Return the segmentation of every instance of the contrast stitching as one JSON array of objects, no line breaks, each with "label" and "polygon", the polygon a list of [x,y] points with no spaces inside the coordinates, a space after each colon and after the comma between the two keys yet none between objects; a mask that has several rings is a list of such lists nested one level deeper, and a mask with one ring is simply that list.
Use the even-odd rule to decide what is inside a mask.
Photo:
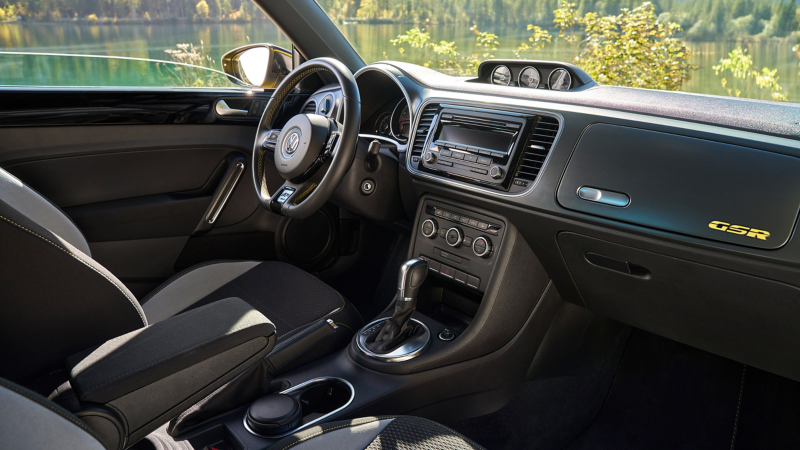
[{"label": "contrast stitching", "polygon": [[743,370],[739,396],[734,424],[733,430],[733,434],[730,449],[732,450],[734,449],[736,437],[738,429],[738,422],[742,399],[747,365],[743,365]]},{"label": "contrast stitching", "polygon": [[31,397],[25,392],[19,389],[14,385],[2,383],[0,386],[4,387],[29,400],[34,402],[39,405],[48,409],[63,418],[66,419],[88,433],[102,444],[103,442],[95,433],[93,430],[83,423],[68,415],[59,409],[45,402],[40,401],[40,399]]},{"label": "contrast stitching", "polygon": [[[282,103],[285,97],[295,86],[299,82],[310,74],[320,71],[331,71],[326,68],[311,68],[297,75],[294,79],[290,81],[284,89],[275,99],[274,107],[267,111],[263,122],[269,129],[274,124],[272,123],[273,115]],[[258,172],[259,186],[263,197],[267,197],[266,184],[263,178],[263,157],[266,152],[266,150],[259,152],[258,167]]]},{"label": "contrast stitching", "polygon": [[[103,387],[129,375],[139,371],[144,370],[166,360],[170,359],[179,354],[189,352],[212,341],[224,338],[256,324],[252,322],[241,324],[241,325],[228,331],[224,336],[215,336],[188,348],[181,349],[169,355],[159,359],[144,366],[138,367],[122,374],[112,379],[91,387],[87,388],[83,391],[84,395]],[[264,336],[256,336],[260,338]]]},{"label": "contrast stitching", "polygon": [[325,433],[339,429],[344,428],[366,424],[372,422],[383,420],[391,419],[395,419],[399,416],[380,416],[382,417],[377,417],[365,419],[361,422],[355,422],[355,421],[345,424],[327,429],[323,429],[311,435],[301,438],[297,441],[283,448],[282,450],[286,450],[294,446]]},{"label": "contrast stitching", "polygon": [[89,268],[91,269],[104,278],[117,288],[130,302],[140,317],[145,327],[148,325],[145,317],[137,306],[135,300],[130,298],[125,291],[110,278],[87,263],[73,253],[50,240],[23,226],[3,216],[0,216],[1,219],[41,239],[66,253]]}]

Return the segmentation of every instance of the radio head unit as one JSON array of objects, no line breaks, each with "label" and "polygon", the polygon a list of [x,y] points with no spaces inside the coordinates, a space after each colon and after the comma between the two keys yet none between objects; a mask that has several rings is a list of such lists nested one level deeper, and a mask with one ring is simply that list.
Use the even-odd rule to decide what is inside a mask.
[{"label": "radio head unit", "polygon": [[478,111],[457,107],[443,106],[433,122],[426,141],[419,168],[426,171],[471,182],[496,189],[507,191],[511,183],[518,160],[519,148],[525,145],[525,137],[528,133],[530,118],[520,115]]}]

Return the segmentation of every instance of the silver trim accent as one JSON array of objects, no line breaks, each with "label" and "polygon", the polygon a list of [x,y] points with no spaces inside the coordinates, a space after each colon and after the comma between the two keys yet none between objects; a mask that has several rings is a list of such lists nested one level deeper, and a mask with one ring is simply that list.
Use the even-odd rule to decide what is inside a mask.
[{"label": "silver trim accent", "polygon": [[368,138],[382,140],[394,144],[397,148],[398,153],[405,153],[407,149],[407,143],[405,144],[398,142],[391,138],[385,136],[369,134],[359,134],[359,137],[364,138]]},{"label": "silver trim accent", "polygon": [[332,320],[330,319],[326,319],[327,323],[335,330],[338,329],[338,325]]},{"label": "silver trim accent", "polygon": [[[549,111],[510,105],[490,103],[487,99],[486,104],[470,101],[462,101],[454,98],[440,97],[431,97],[426,99],[419,105],[409,139],[410,144],[415,142],[417,129],[425,108],[429,103],[445,104],[449,106],[459,106],[469,108],[473,111],[481,111],[489,113],[499,113],[525,115],[540,115],[556,118],[559,122],[559,130],[536,179],[527,189],[517,193],[511,193],[503,192],[460,181],[439,176],[420,171],[412,166],[411,157],[412,151],[406,151],[406,166],[409,172],[417,178],[425,178],[443,184],[481,193],[486,193],[500,197],[522,197],[531,192],[539,182],[549,162],[564,129],[564,119],[562,115]],[[430,146],[429,142],[433,134],[431,126],[424,145],[425,150]],[[465,94],[477,96],[480,94]],[[433,122],[437,121],[435,116]],[[476,104],[480,107],[475,108]]]},{"label": "silver trim accent", "polygon": [[422,335],[407,342],[393,351],[387,354],[377,354],[367,349],[365,344],[366,340],[372,333],[364,333],[375,325],[389,320],[389,318],[383,318],[374,321],[368,324],[359,331],[356,341],[358,349],[369,358],[385,362],[401,362],[410,360],[418,356],[424,352],[430,344],[431,340],[431,334],[429,328],[423,323],[413,318],[409,319],[423,327],[424,331]]},{"label": "silver trim accent", "polygon": [[[566,69],[562,68],[559,68],[552,70],[548,77],[548,89],[560,92],[566,91],[570,89],[572,85],[572,77],[570,73]],[[560,71],[566,73],[569,82],[566,89],[552,89],[552,79],[553,75]]]},{"label": "silver trim accent", "polygon": [[[518,87],[521,87],[530,89],[534,89],[538,88],[541,83],[541,72],[539,72],[537,68],[533,66],[525,66],[520,72],[517,79],[518,83]],[[529,68],[534,70],[538,75],[539,80],[535,86],[522,85],[521,79],[523,72]]]},{"label": "silver trim accent", "polygon": [[311,426],[322,421],[327,418],[347,408],[353,402],[355,395],[355,390],[352,384],[343,378],[335,377],[325,376],[312,379],[280,392],[280,394],[291,394],[312,384],[323,384],[323,382],[330,380],[337,380],[348,386],[351,392],[349,400],[342,406],[314,420],[304,424],[297,428],[281,435],[269,436],[260,435],[252,430],[247,424],[247,417],[246,412],[243,418],[244,428],[251,434],[258,437],[268,439],[275,439],[287,436]]},{"label": "silver trim accent", "polygon": [[[432,219],[426,219],[422,224],[420,229],[423,236],[427,238],[431,238],[435,236],[437,234],[438,230],[438,224]],[[429,235],[425,234],[424,230],[424,226],[426,222],[431,222],[433,228],[433,232]]]},{"label": "silver trim accent", "polygon": [[[404,102],[406,103],[406,106],[409,110],[409,117],[411,117],[411,110],[407,100],[401,99],[394,107],[390,117],[390,133],[397,141],[402,141],[402,138],[397,136],[393,128],[394,121],[394,117],[397,112],[398,107]],[[407,138],[405,142],[410,142]],[[413,125],[410,122],[409,126]],[[410,136],[410,129],[409,134]]]},{"label": "silver trim accent", "polygon": [[[472,245],[472,250],[475,255],[479,257],[486,257],[490,255],[492,251],[492,245],[489,239],[483,236],[479,236],[479,237],[474,239]],[[475,245],[478,240],[483,240],[486,244],[486,248],[484,252],[480,253],[475,249]]]},{"label": "silver trim accent", "polygon": [[[509,86],[511,82],[513,79],[513,74],[509,68],[507,66],[503,65],[499,65],[494,68],[490,74],[489,80],[491,85],[505,86]],[[494,75],[496,71],[501,68],[505,68],[509,73],[508,81],[504,84],[498,84],[494,82]]]},{"label": "silver trim accent", "polygon": [[219,216],[230,197],[241,176],[244,171],[245,166],[244,162],[236,162],[231,168],[220,189],[219,193],[212,201],[209,207],[209,211],[206,216],[206,222],[209,224],[214,224]]},{"label": "silver trim accent", "polygon": [[[450,246],[455,248],[459,246],[460,246],[463,241],[464,236],[462,230],[457,227],[452,227],[447,230],[447,232],[445,236],[446,243]],[[451,230],[455,230],[457,233],[459,238],[457,242],[455,244],[451,244],[447,238],[447,236]]]},{"label": "silver trim accent", "polygon": [[[408,92],[399,80],[396,75],[386,68],[388,67],[394,70],[399,70],[392,66],[388,65],[384,67],[371,65],[360,68],[354,75],[354,79],[357,81],[360,75],[366,72],[371,71],[379,72],[389,77],[400,89],[404,96],[409,107],[410,116],[415,118],[417,110],[415,111]],[[407,149],[408,142],[412,142],[410,138],[404,145],[390,138],[384,136],[367,134],[359,134],[359,136],[386,140],[395,144],[398,148],[398,152],[405,152]],[[413,132],[414,128],[410,130]]]},{"label": "silver trim accent", "polygon": [[216,101],[215,107],[215,111],[217,115],[222,116],[245,116],[249,113],[247,110],[237,109],[232,108],[226,103],[224,99]]}]

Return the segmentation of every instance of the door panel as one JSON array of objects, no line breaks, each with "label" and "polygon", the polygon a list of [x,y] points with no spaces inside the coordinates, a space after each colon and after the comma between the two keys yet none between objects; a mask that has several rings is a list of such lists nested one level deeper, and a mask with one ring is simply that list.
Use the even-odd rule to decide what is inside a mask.
[{"label": "door panel", "polygon": [[[220,97],[219,93],[186,89],[159,91],[115,91],[100,89],[80,93],[73,90],[60,91],[27,89],[5,97],[0,107],[0,165],[59,206],[74,220],[89,242],[94,258],[122,280],[139,298],[186,265],[214,259],[275,259],[274,233],[280,218],[259,207],[252,185],[249,166],[256,124],[270,94],[225,89],[223,97],[245,110],[260,102],[252,115],[227,120],[215,115],[212,105]],[[203,221],[213,198],[233,161],[245,163],[245,169],[215,223],[211,226]]]}]

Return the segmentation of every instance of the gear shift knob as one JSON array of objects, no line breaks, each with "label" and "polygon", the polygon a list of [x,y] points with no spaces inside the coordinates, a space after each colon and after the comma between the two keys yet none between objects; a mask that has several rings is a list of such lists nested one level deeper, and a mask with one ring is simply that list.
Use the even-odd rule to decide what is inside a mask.
[{"label": "gear shift knob", "polygon": [[414,258],[405,262],[400,268],[398,280],[398,292],[397,299],[404,301],[412,301],[417,299],[418,294],[420,287],[426,279],[428,271],[428,263],[422,259]]}]

